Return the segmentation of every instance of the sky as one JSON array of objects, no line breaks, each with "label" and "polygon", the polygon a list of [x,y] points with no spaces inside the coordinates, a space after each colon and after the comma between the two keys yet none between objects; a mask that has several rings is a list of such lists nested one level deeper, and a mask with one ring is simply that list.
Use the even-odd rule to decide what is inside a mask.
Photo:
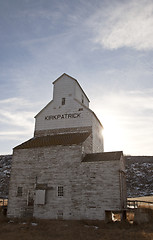
[{"label": "sky", "polygon": [[52,99],[53,87],[52,82],[64,73],[66,73],[78,80],[90,100],[90,107],[96,114],[104,126],[104,151],[118,151],[122,150],[126,155],[153,155],[153,0],[52,0],[0,0],[0,154],[12,154],[12,149],[19,144],[33,137],[34,127],[35,121],[34,116]]}]

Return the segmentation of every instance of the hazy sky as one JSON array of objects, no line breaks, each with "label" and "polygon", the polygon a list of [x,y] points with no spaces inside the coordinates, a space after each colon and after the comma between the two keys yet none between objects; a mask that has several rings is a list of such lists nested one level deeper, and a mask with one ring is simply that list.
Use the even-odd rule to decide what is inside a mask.
[{"label": "hazy sky", "polygon": [[125,154],[138,155],[153,155],[153,0],[147,0],[51,0],[0,0],[0,121],[0,154],[8,154],[12,153],[12,148],[33,136],[34,126],[34,117],[52,98],[53,87],[51,83],[57,78],[65,72],[78,80],[90,100],[90,107],[96,114],[101,121],[105,129],[105,151],[123,150]]}]

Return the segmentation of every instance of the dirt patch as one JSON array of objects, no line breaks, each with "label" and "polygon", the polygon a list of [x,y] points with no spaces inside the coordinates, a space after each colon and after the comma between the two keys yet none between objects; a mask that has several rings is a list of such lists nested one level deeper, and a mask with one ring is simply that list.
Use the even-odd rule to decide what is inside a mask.
[{"label": "dirt patch", "polygon": [[127,240],[131,239],[140,240],[149,240],[153,239],[153,224],[133,225],[129,223],[119,223],[121,222],[107,224],[102,221],[77,221],[43,220],[37,220],[33,219],[25,220],[26,219],[18,220],[19,219],[14,220],[10,220],[3,216],[1,216],[0,221],[0,239],[11,240],[42,240],[118,240],[122,239]]}]

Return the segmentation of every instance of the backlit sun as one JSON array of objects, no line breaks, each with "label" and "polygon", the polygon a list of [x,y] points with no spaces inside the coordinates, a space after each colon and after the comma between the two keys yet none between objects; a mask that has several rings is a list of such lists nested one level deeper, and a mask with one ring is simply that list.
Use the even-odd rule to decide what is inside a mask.
[{"label": "backlit sun", "polygon": [[105,152],[110,151],[118,151],[123,150],[123,132],[120,125],[116,119],[117,118],[111,117],[107,117],[109,118],[104,118],[102,123],[104,128],[103,132],[104,142],[104,150]]}]

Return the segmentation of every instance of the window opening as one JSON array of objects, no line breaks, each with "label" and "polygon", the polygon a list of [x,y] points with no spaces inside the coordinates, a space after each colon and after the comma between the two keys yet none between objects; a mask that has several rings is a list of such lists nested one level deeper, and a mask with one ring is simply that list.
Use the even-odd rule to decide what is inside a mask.
[{"label": "window opening", "polygon": [[65,105],[65,98],[62,98],[62,105]]},{"label": "window opening", "polygon": [[58,186],[58,196],[64,196],[64,191],[63,186]]}]

